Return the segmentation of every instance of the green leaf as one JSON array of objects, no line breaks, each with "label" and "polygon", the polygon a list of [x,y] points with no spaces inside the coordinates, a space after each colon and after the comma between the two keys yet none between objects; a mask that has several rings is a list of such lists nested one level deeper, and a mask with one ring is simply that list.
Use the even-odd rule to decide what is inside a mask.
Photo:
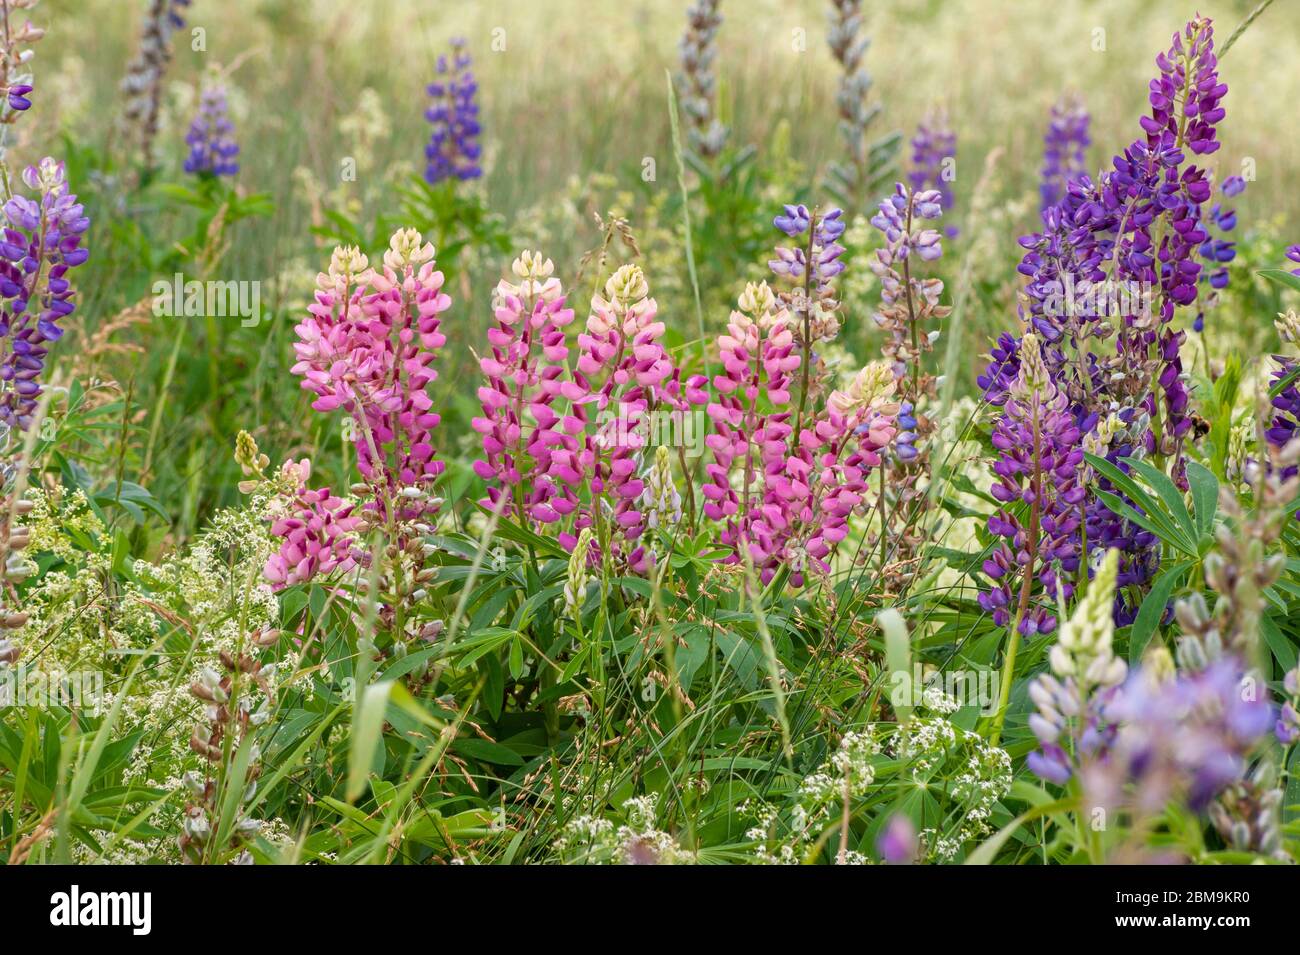
[{"label": "green leaf", "polygon": [[[886,654],[886,664],[891,674],[903,674],[905,679],[910,679],[911,669],[911,650],[908,632],[905,621],[897,609],[887,608],[877,613],[876,620],[884,635]],[[900,720],[905,722],[910,718],[912,706],[895,704],[895,709]],[[913,687],[908,698],[914,698],[920,688]]]},{"label": "green leaf", "polygon": [[1269,392],[1269,398],[1275,398],[1290,387],[1300,376],[1300,363],[1296,363],[1294,367],[1271,386]]},{"label": "green leaf", "polygon": [[524,766],[524,759],[512,750],[498,743],[478,738],[458,738],[451,746],[452,750],[460,754],[498,765],[513,766]]},{"label": "green leaf", "polygon": [[1169,568],[1157,578],[1142,604],[1130,632],[1129,643],[1129,660],[1131,664],[1136,664],[1159,625],[1173,592],[1191,565],[1188,561]]},{"label": "green leaf", "polygon": [[1261,634],[1281,668],[1283,672],[1288,672],[1297,666],[1297,650],[1295,646],[1287,637],[1278,625],[1276,621],[1269,616],[1265,615],[1260,617],[1260,626]]},{"label": "green leaf", "polygon": [[1193,501],[1196,530],[1198,541],[1212,530],[1218,504],[1218,481],[1211,471],[1195,461],[1188,461],[1186,467],[1186,472]]},{"label": "green leaf", "polygon": [[1148,531],[1164,540],[1166,539],[1159,526],[1114,493],[1098,489],[1093,492],[1113,512]]},{"label": "green leaf", "polygon": [[1132,458],[1126,458],[1122,460],[1142,476],[1149,487],[1156,492],[1168,513],[1183,532],[1184,540],[1194,555],[1196,552],[1197,530],[1182,494],[1170,477],[1147,462]]},{"label": "green leaf", "polygon": [[1257,271],[1259,275],[1275,283],[1295,291],[1300,291],[1300,277],[1287,270],[1281,269],[1266,269]]},{"label": "green leaf", "polygon": [[382,730],[386,708],[392,689],[396,684],[390,680],[365,686],[358,698],[353,720],[348,762],[348,778],[346,790],[347,802],[353,802],[364,793],[367,787],[367,778],[372,765]]},{"label": "green leaf", "polygon": [[[1174,544],[1179,536],[1176,526],[1167,514],[1163,513],[1156,502],[1133,478],[1111,462],[1091,454],[1084,454],[1088,464],[1105,477],[1140,509],[1140,513],[1128,506],[1127,511],[1119,509],[1106,498],[1102,498],[1112,510],[1156,534],[1168,543]],[[1106,492],[1098,491],[1099,497]]]}]

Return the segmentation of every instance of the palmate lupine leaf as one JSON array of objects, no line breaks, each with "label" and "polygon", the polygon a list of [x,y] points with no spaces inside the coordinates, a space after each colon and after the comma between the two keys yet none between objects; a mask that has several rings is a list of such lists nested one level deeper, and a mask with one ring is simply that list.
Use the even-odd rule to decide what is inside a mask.
[{"label": "palmate lupine leaf", "polygon": [[1129,662],[1136,665],[1162,621],[1172,596],[1193,564],[1189,560],[1166,568],[1155,581],[1142,603],[1129,635]]},{"label": "palmate lupine leaf", "polygon": [[[1126,503],[1117,495],[1099,489],[1094,493],[1114,512],[1156,535],[1164,542],[1182,551],[1190,557],[1196,558],[1199,554],[1196,531],[1189,516],[1183,525],[1131,476],[1109,461],[1091,454],[1084,454],[1087,463],[1117,487],[1133,504]],[[1125,464],[1142,463],[1125,458]],[[1169,481],[1176,495],[1176,487]]]}]

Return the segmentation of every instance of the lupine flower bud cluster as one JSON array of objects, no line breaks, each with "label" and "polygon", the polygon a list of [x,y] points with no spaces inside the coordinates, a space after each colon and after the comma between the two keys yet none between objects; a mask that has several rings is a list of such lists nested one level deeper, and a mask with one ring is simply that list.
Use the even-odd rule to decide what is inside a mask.
[{"label": "lupine flower bud cluster", "polygon": [[680,69],[678,87],[681,105],[686,119],[688,144],[697,155],[710,160],[720,154],[726,143],[728,131],[716,116],[716,83],[714,65],[717,54],[716,36],[723,19],[719,12],[720,0],[695,0],[687,11],[688,25],[679,44]]},{"label": "lupine flower bud cluster", "polygon": [[449,179],[466,180],[482,176],[479,110],[477,102],[478,85],[471,70],[471,58],[465,48],[465,39],[457,38],[451,41],[451,53],[438,58],[436,65],[438,78],[426,88],[433,101],[424,114],[432,126],[431,138],[426,147],[426,181],[433,185]]},{"label": "lupine flower bud cluster", "polygon": [[1268,764],[1261,762],[1247,778],[1229,785],[1209,807],[1209,817],[1226,845],[1239,852],[1248,852],[1271,856],[1279,861],[1289,861],[1290,857],[1283,846],[1281,810],[1285,792],[1267,777]]},{"label": "lupine flower bud cluster", "polygon": [[1044,153],[1040,189],[1041,208],[1045,210],[1059,203],[1064,196],[1071,181],[1087,173],[1086,156],[1091,140],[1089,133],[1090,116],[1082,100],[1078,96],[1066,95],[1053,105],[1047,130],[1044,139]]},{"label": "lupine flower bud cluster", "polygon": [[997,478],[989,493],[1005,505],[1022,503],[1029,508],[1026,525],[1011,508],[1001,509],[988,520],[989,532],[1004,539],[982,567],[994,586],[980,595],[979,602],[1001,627],[1015,621],[1023,635],[1050,632],[1057,624],[1050,603],[1058,592],[1068,598],[1073,592],[1072,580],[1079,566],[1077,533],[1082,523],[1085,489],[1079,484],[1083,453],[1079,445],[1080,435],[1063,394],[1058,391],[1043,360],[1037,337],[1028,332],[1021,341],[1019,379],[1010,390],[1004,412],[993,431],[992,442],[1000,454],[993,467]]},{"label": "lupine flower bud cluster", "polygon": [[75,311],[74,291],[70,282],[70,270],[84,263],[90,256],[81,241],[90,224],[83,207],[69,190],[63,163],[47,158],[23,171],[21,180],[37,197],[32,199],[16,192],[4,205],[5,227],[0,237],[0,440],[11,427],[22,431],[29,426],[42,390],[40,379],[50,345],[64,334],[59,323]]},{"label": "lupine flower bud cluster", "polygon": [[1175,614],[1183,632],[1178,648],[1179,658],[1185,668],[1202,669],[1226,651],[1246,660],[1258,659],[1260,622],[1264,607],[1264,593],[1278,581],[1286,565],[1286,554],[1275,547],[1290,517],[1286,509],[1300,493],[1300,476],[1295,473],[1295,463],[1300,460],[1300,438],[1273,453],[1269,468],[1256,470],[1253,477],[1255,506],[1246,510],[1230,487],[1221,490],[1219,510],[1228,520],[1215,529],[1216,548],[1205,556],[1203,566],[1206,584],[1219,595],[1212,614],[1208,612],[1203,596],[1197,593],[1175,605]]},{"label": "lupine flower bud cluster", "polygon": [[1289,746],[1300,740],[1300,666],[1287,672],[1283,681],[1283,687],[1288,698],[1282,707],[1275,725],[1275,733],[1279,741],[1284,745]]},{"label": "lupine flower bud cluster", "polygon": [[868,129],[881,112],[881,104],[867,102],[873,79],[863,63],[871,39],[862,33],[863,19],[862,0],[832,0],[828,17],[828,45],[842,72],[836,98],[840,131],[845,141],[849,162],[830,164],[830,173],[838,182],[838,193],[843,195],[851,211],[861,208],[865,196],[872,194],[892,165],[899,138],[897,134],[872,141],[867,138]]},{"label": "lupine flower bud cluster", "polygon": [[589,572],[591,557],[592,533],[590,528],[583,528],[579,534],[569,560],[563,594],[565,615],[575,622],[579,621],[582,608],[591,578]]},{"label": "lupine flower bud cluster", "polygon": [[1027,757],[1027,765],[1040,778],[1063,785],[1074,775],[1081,760],[1101,758],[1115,731],[1101,720],[1101,710],[1127,675],[1126,663],[1113,655],[1114,624],[1112,611],[1118,566],[1118,551],[1107,551],[1101,567],[1071,617],[1062,624],[1057,640],[1049,655],[1050,673],[1041,673],[1030,686],[1029,695],[1037,710],[1028,719],[1041,748]]},{"label": "lupine flower bud cluster", "polygon": [[29,569],[22,552],[29,546],[30,530],[18,521],[32,512],[32,502],[11,495],[0,496],[0,672],[14,664],[21,654],[21,645],[7,634],[20,629],[28,622],[29,614],[21,609],[12,609],[4,598],[20,582],[27,577]]},{"label": "lupine flower bud cluster", "polygon": [[149,0],[141,35],[139,50],[128,66],[121,88],[125,96],[124,116],[138,140],[146,168],[153,166],[153,143],[158,131],[165,73],[173,57],[173,35],[186,26],[183,14],[192,0]]},{"label": "lupine flower bud cluster", "polygon": [[234,126],[229,116],[226,87],[220,82],[208,82],[201,91],[198,109],[185,138],[189,153],[184,163],[186,173],[218,177],[235,175],[239,171],[238,156],[240,148],[234,137]]},{"label": "lupine flower bud cluster", "polygon": [[[219,669],[201,668],[189,691],[204,707],[203,719],[193,727],[189,747],[208,764],[204,772],[186,772],[182,781],[189,796],[182,815],[182,833],[177,841],[185,862],[197,864],[227,859],[231,864],[250,865],[254,862],[248,847],[261,830],[262,822],[248,815],[244,807],[255,797],[261,769],[261,751],[258,742],[250,742],[251,754],[243,778],[230,778],[235,766],[235,756],[250,733],[270,720],[275,664],[263,665],[255,656],[257,650],[274,645],[280,634],[270,630],[253,633],[248,654],[220,651]],[[227,789],[239,794],[232,806],[236,816],[230,828],[230,842],[225,845],[214,844],[222,824],[220,814],[231,805],[223,798]]]}]

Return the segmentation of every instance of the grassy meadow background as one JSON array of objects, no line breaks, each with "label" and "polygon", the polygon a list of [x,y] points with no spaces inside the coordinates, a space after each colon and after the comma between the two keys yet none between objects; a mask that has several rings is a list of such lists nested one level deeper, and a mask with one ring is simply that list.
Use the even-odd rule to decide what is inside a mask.
[{"label": "grassy meadow background", "polygon": [[[155,434],[144,475],[184,490],[176,527],[192,532],[204,511],[231,499],[230,481],[198,480],[203,470],[229,468],[226,450],[240,426],[274,447],[314,452],[329,436],[301,434],[302,404],[280,383],[290,363],[292,327],[333,242],[312,234],[327,206],[363,225],[395,206],[397,189],[423,164],[425,91],[434,60],[454,35],[466,37],[480,91],[487,173],[478,186],[514,248],[540,248],[572,282],[584,253],[602,243],[593,213],[625,216],[645,253],[642,262],[671,327],[697,328],[687,272],[665,76],[675,72],[685,4],[612,0],[432,4],[409,0],[357,3],[342,0],[196,0],[186,29],[202,28],[203,53],[178,35],[158,141],[162,177],[180,178],[184,128],[205,69],[226,68],[241,149],[239,187],[273,197],[275,214],[237,224],[214,279],[259,280],[270,323],[250,330],[225,322],[201,354],[187,331],[172,375],[166,374],[175,338],[170,321],[138,324],[111,337],[144,348],[125,368],[111,360],[90,370],[133,390],[133,399],[165,421]],[[1035,228],[1043,130],[1050,105],[1067,89],[1082,92],[1092,113],[1093,167],[1131,139],[1154,58],[1189,12],[1176,2],[1011,2],[1007,0],[872,3],[864,30],[873,38],[865,60],[882,110],[871,134],[899,131],[907,138],[927,108],[944,105],[958,136],[955,218],[973,238],[964,249],[984,305],[964,316],[963,380],[970,381],[989,340],[1014,324],[1016,237]],[[823,179],[828,163],[844,158],[833,102],[839,71],[827,48],[824,3],[759,1],[724,5],[717,64],[721,118],[731,129],[730,145],[756,148],[754,195],[738,220],[695,221],[705,327],[719,329],[741,282],[764,274],[770,211],[791,198],[826,201]],[[1284,67],[1300,58],[1300,4],[1277,2],[1231,52],[1224,67],[1232,86],[1217,165],[1228,176],[1253,159],[1257,178],[1239,204],[1243,231],[1276,230],[1300,210],[1297,190],[1300,73]],[[75,174],[77,149],[112,153],[121,126],[118,84],[136,45],[141,5],[113,0],[42,4],[49,32],[38,54]],[[82,189],[97,222],[119,227],[123,217],[148,225],[149,239],[127,234],[98,247],[83,287],[85,333],[147,297],[160,275],[129,255],[130,247],[178,240],[190,226],[175,205],[127,207],[109,179],[102,190]],[[438,385],[469,401],[476,346],[489,317],[490,291],[512,256],[471,249],[452,277],[450,373]],[[846,338],[863,361],[880,346],[870,322],[871,278],[863,264],[851,271]],[[1224,41],[1252,4],[1221,0],[1203,5]],[[340,163],[356,159],[356,181],[340,181]],[[59,141],[30,143],[32,151],[67,152]],[[653,182],[641,176],[646,156],[656,162]],[[966,222],[979,184],[979,221]],[[753,247],[734,251],[742,228]]]}]

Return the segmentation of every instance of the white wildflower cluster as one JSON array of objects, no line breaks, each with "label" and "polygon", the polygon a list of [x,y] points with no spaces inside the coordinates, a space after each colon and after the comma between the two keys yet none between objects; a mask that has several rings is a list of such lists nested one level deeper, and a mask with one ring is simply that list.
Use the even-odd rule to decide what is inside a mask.
[{"label": "white wildflower cluster", "polygon": [[954,696],[947,693],[941,686],[932,684],[922,691],[921,704],[927,709],[935,713],[946,716],[955,712],[961,708],[961,702]]},{"label": "white wildflower cluster", "polygon": [[821,834],[837,815],[845,799],[859,798],[868,794],[876,780],[876,758],[881,754],[881,746],[872,727],[859,731],[849,731],[841,740],[837,748],[815,772],[805,777],[796,788],[794,800],[784,815],[768,802],[748,801],[740,807],[740,813],[755,820],[745,835],[755,843],[754,861],[761,864],[798,864],[816,843]]},{"label": "white wildflower cluster", "polygon": [[577,864],[688,864],[694,861],[690,853],[682,849],[672,835],[656,828],[658,794],[630,798],[623,804],[624,824],[616,826],[612,820],[588,814],[576,817],[566,825],[562,836],[554,844],[554,852],[562,862]]},{"label": "white wildflower cluster", "polygon": [[921,832],[931,860],[950,861],[963,847],[991,832],[990,820],[999,801],[1009,792],[1012,782],[1011,759],[1006,751],[988,743],[978,734],[955,725],[943,716],[922,715],[902,725],[886,747],[886,752],[902,764],[900,771],[909,773],[915,785],[928,791],[945,808],[945,825]]}]

